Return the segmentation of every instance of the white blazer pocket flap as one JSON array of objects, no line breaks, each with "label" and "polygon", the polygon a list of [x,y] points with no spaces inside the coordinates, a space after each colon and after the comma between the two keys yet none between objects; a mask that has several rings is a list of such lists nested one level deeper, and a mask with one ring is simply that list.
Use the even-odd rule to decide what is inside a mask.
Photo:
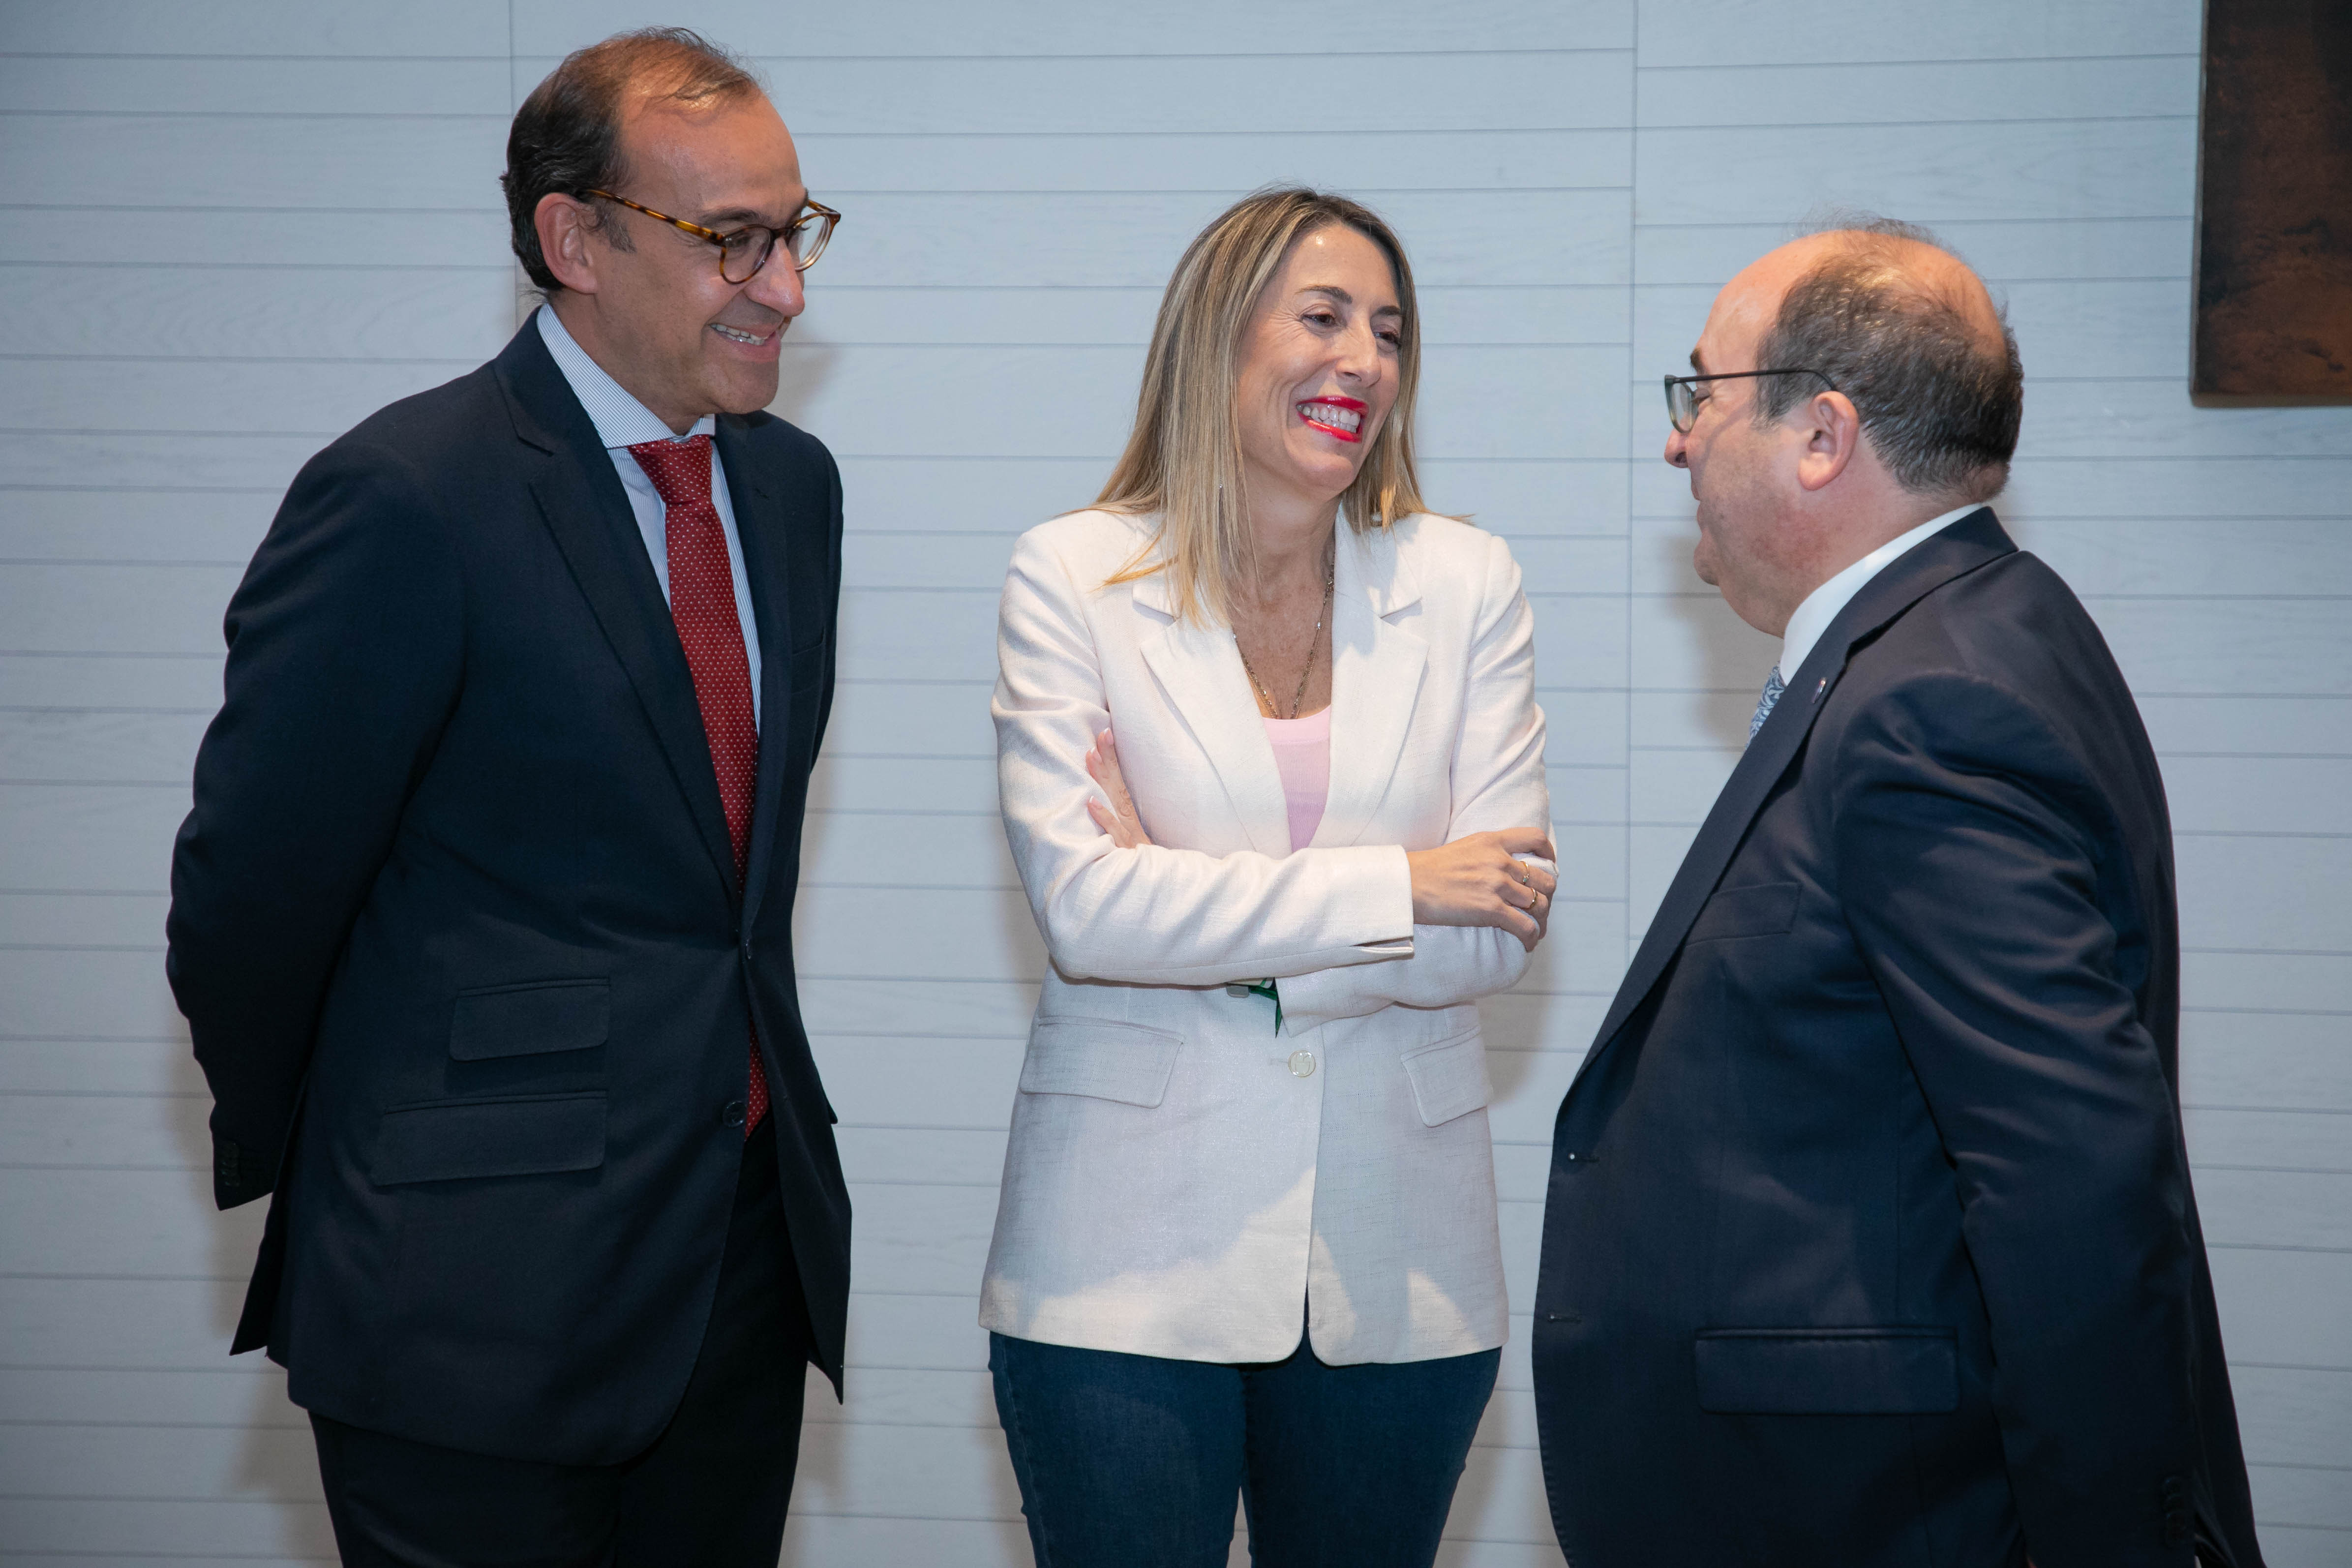
[{"label": "white blazer pocket flap", "polygon": [[1154,1109],[1161,1104],[1182,1042],[1180,1036],[1162,1030],[1112,1020],[1076,1019],[1048,1021],[1040,1019],[1034,1026],[1018,1085],[1023,1092],[1081,1095]]},{"label": "white blazer pocket flap", "polygon": [[1433,1127],[1487,1105],[1492,1093],[1481,1032],[1475,1027],[1460,1034],[1409,1051],[1402,1058],[1423,1121]]}]

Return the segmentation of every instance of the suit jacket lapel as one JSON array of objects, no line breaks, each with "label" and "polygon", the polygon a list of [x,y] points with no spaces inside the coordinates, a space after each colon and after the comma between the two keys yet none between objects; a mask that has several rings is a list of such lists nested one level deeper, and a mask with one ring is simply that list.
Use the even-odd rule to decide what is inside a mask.
[{"label": "suit jacket lapel", "polygon": [[1726,868],[1759,810],[1804,742],[1826,696],[1843,673],[1853,647],[1894,621],[1929,592],[2015,548],[1989,509],[1981,509],[1958,521],[1887,565],[1864,586],[1832,622],[1743,755],[1704,823],[1653,920],[1576,1080],[1580,1083],[1662,975]]},{"label": "suit jacket lapel", "polygon": [[1400,558],[1395,536],[1385,530],[1360,536],[1343,523],[1335,574],[1332,636],[1333,685],[1328,795],[1313,843],[1328,847],[1355,845],[1370,826],[1394,773],[1413,713],[1427,657],[1426,641],[1386,618],[1421,600],[1417,582]]},{"label": "suit jacket lapel", "polygon": [[1203,750],[1226,793],[1252,849],[1278,858],[1290,851],[1286,807],[1278,772],[1231,628],[1187,623],[1175,617],[1160,573],[1136,580],[1131,588],[1136,612],[1161,624],[1140,631],[1138,640],[1142,658]]},{"label": "suit jacket lapel", "polygon": [[733,856],[691,673],[621,483],[586,414],[549,354],[534,323],[527,323],[495,363],[520,440],[541,453],[528,481],[545,521],[618,661],[629,677],[729,898],[736,896]]},{"label": "suit jacket lapel", "polygon": [[743,924],[748,931],[765,890],[768,865],[779,829],[785,745],[780,743],[790,721],[790,648],[793,642],[784,571],[788,551],[772,531],[782,525],[778,492],[765,466],[758,462],[736,416],[722,416],[717,421],[716,442],[737,526],[761,655],[760,738],[751,846],[745,878]]}]

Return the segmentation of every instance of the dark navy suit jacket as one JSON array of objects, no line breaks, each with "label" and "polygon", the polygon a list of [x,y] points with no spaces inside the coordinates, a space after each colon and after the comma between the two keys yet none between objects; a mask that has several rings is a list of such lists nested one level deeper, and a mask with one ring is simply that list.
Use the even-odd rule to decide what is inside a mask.
[{"label": "dark navy suit jacket", "polygon": [[1658,911],[1557,1120],[1532,1348],[1545,1473],[1557,1531],[1575,1568],[1833,1568],[2115,1564],[2261,1563],[2177,1104],[2178,934],[2168,818],[2158,765],[2127,688],[2094,624],[2061,580],[1979,509],[1889,563],[1834,619],[1734,772]]},{"label": "dark navy suit jacket", "polygon": [[267,1343],[298,1404],[344,1423],[477,1453],[575,1464],[620,1461],[654,1439],[685,1388],[714,1295],[741,1153],[747,1037],[755,1021],[772,1091],[784,1209],[822,1368],[839,1384],[847,1294],[850,1214],[824,1098],[798,1013],[790,936],[806,785],[832,698],[841,547],[838,470],[816,439],[765,414],[717,422],[763,657],[762,728],[748,875],[740,889],[689,668],[614,465],[534,327],[527,325],[491,364],[382,411],[317,455],[299,473],[228,609],[226,704],[205,735],[173,867],[169,973],[215,1098],[215,1196],[225,1208],[276,1190],[235,1349]]}]

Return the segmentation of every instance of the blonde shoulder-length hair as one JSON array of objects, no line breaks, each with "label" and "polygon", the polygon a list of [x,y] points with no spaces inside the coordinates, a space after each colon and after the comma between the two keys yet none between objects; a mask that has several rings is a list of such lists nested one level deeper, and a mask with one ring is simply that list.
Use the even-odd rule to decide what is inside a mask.
[{"label": "blonde shoulder-length hair", "polygon": [[1130,438],[1095,505],[1114,512],[1158,517],[1156,532],[1106,586],[1165,572],[1170,602],[1181,618],[1230,623],[1233,589],[1249,574],[1254,557],[1235,401],[1242,341],[1260,296],[1297,241],[1327,227],[1343,225],[1373,241],[1391,263],[1402,313],[1398,396],[1340,505],[1350,525],[1360,533],[1387,527],[1423,508],[1414,467],[1412,428],[1420,347],[1418,313],[1411,268],[1394,231],[1370,210],[1346,197],[1301,187],[1276,187],[1252,194],[1218,216],[1188,246],[1171,280],[1155,322]]}]

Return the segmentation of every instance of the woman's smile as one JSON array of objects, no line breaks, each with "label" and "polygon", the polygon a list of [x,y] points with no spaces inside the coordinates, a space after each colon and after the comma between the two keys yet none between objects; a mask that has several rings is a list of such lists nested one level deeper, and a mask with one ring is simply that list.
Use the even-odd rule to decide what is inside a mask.
[{"label": "woman's smile", "polygon": [[1369,405],[1364,402],[1351,397],[1326,395],[1299,402],[1296,406],[1298,417],[1309,426],[1341,441],[1355,443],[1363,440],[1361,429]]}]

